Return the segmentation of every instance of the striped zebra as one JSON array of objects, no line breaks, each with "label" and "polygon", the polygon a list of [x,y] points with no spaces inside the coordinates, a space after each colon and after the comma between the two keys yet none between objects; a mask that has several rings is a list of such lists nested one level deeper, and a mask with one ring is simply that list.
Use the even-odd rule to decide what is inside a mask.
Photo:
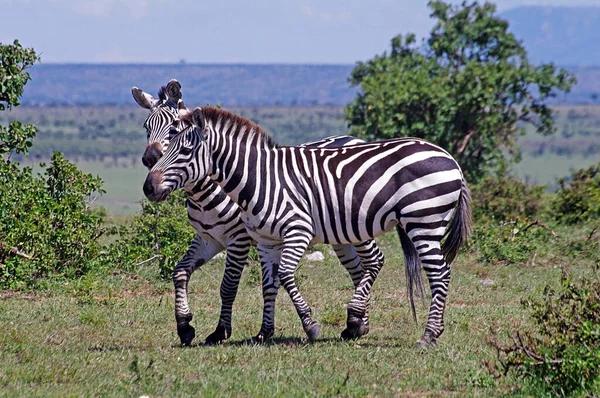
[{"label": "striped zebra", "polygon": [[[173,278],[175,289],[175,310],[178,334],[183,345],[190,345],[195,335],[195,329],[189,324],[193,317],[188,304],[187,286],[193,272],[223,250],[227,250],[224,274],[220,290],[221,300],[221,312],[216,330],[206,338],[205,344],[215,344],[223,341],[231,335],[231,319],[232,307],[237,291],[242,271],[246,263],[252,241],[240,217],[241,212],[238,206],[211,179],[207,178],[187,188],[187,208],[189,220],[196,232],[195,238],[187,252],[175,267]],[[151,111],[143,124],[147,134],[147,146],[142,159],[144,165],[150,168],[159,160],[173,135],[192,126],[182,115],[190,115],[181,98],[181,85],[175,80],[171,80],[168,85],[161,88],[157,99],[136,87],[132,88],[133,97],[140,106]],[[384,259],[374,241],[370,240],[354,245],[333,245],[334,250],[340,261],[349,273],[354,285],[357,286],[362,277],[363,269],[361,262],[366,263],[377,262],[382,264]],[[336,136],[303,145],[313,147],[333,147],[364,142],[353,137]],[[265,301],[264,324],[274,327],[274,309],[275,293],[267,289],[264,296]],[[368,314],[365,314],[364,321],[368,327]],[[343,337],[352,337],[344,330]],[[263,276],[270,273],[263,270]],[[268,336],[261,336],[261,341]]]},{"label": "striped zebra", "polygon": [[[459,165],[446,151],[421,139],[402,138],[332,149],[324,148],[278,147],[261,128],[248,120],[218,108],[195,108],[191,117],[195,127],[174,137],[165,153],[149,173],[143,187],[145,195],[152,201],[163,201],[173,190],[190,185],[209,176],[243,209],[242,218],[250,235],[256,240],[263,262],[270,264],[270,274],[262,278],[274,285],[278,277],[293,302],[309,340],[314,340],[319,335],[319,327],[311,317],[311,311],[294,283],[294,274],[299,260],[310,243],[317,242],[340,244],[369,240],[396,226],[405,255],[411,304],[414,288],[422,289],[420,269],[421,264],[428,278],[432,297],[425,331],[418,343],[422,348],[434,344],[444,330],[444,313],[450,278],[450,264],[469,235],[471,222],[470,194]],[[365,332],[363,318],[366,308],[365,292],[369,291],[380,269],[380,264],[364,264],[364,274],[348,306],[348,328],[353,335],[359,336]]]}]

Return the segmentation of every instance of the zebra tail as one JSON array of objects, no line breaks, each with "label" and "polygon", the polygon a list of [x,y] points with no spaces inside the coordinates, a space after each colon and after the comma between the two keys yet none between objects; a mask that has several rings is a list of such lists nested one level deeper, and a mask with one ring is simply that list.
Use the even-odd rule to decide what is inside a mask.
[{"label": "zebra tail", "polygon": [[407,294],[409,298],[414,321],[417,322],[414,300],[415,290],[417,295],[424,299],[424,289],[421,272],[421,263],[416,248],[402,227],[399,224],[396,228],[399,236],[404,255],[406,269],[405,267],[407,282]]},{"label": "zebra tail", "polygon": [[460,248],[467,240],[472,230],[471,194],[464,178],[463,177],[460,196],[458,206],[452,219],[446,234],[446,238],[442,245],[442,252],[448,265],[451,264],[455,258]]}]

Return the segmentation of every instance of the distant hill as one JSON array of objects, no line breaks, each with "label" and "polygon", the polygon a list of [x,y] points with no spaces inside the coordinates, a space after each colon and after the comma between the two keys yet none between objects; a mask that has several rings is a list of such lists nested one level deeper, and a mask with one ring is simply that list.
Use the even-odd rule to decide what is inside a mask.
[{"label": "distant hill", "polygon": [[32,81],[28,83],[23,100],[23,104],[67,104],[72,105],[135,104],[130,91],[132,86],[136,86],[156,96],[158,89],[172,78],[178,79],[182,84],[183,98],[188,105],[222,104],[227,106],[254,105],[339,105],[349,103],[355,97],[355,90],[349,88],[348,81],[353,65],[259,65],[161,64],[142,64],[136,65],[116,64],[41,64],[31,68]]},{"label": "distant hill", "polygon": [[553,62],[560,65],[577,66],[600,66],[600,1],[597,7],[561,7],[533,6],[521,7],[509,10],[499,15],[510,23],[510,29],[515,36],[523,41],[530,57],[535,62]]},{"label": "distant hill", "polygon": [[[350,88],[347,81],[353,65],[185,65],[134,65],[100,64],[75,65],[69,64],[40,64],[31,68],[32,81],[28,83],[22,101],[23,105],[135,105],[130,90],[134,85],[156,96],[158,89],[174,77],[182,83],[184,100],[189,106],[211,104],[221,104],[228,107],[278,105],[286,106],[303,105],[328,105],[343,106],[355,99],[356,89]],[[558,102],[571,104],[600,103],[600,68],[590,68],[570,67],[580,82],[569,95],[559,97]]]}]

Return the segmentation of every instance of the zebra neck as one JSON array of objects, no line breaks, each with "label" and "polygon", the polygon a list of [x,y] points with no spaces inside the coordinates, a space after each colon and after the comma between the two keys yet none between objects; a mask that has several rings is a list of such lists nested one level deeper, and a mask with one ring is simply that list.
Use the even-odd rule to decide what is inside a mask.
[{"label": "zebra neck", "polygon": [[225,144],[214,146],[212,152],[212,172],[211,177],[243,211],[250,211],[254,213],[257,206],[262,208],[265,198],[269,196],[268,190],[272,190],[278,174],[271,172],[277,168],[278,158],[278,152],[276,148],[271,148],[257,136],[249,135],[232,142],[224,138],[220,142]]}]

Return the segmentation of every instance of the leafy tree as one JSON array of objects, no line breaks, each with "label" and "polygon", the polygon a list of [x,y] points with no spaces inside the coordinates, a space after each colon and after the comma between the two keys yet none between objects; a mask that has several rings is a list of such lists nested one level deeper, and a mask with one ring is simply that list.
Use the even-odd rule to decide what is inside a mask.
[{"label": "leafy tree", "polygon": [[558,70],[552,63],[535,66],[529,63],[524,47],[508,30],[508,23],[494,15],[497,8],[492,4],[464,3],[458,8],[441,1],[430,1],[428,5],[436,22],[428,39],[419,47],[413,34],[395,36],[391,42],[391,52],[357,64],[350,78],[351,85],[361,87],[357,97],[346,109],[346,118],[353,134],[369,139],[382,139],[407,136],[423,138],[438,144],[456,157],[470,181],[479,181],[488,171],[503,171],[509,162],[520,158],[516,145],[517,136],[524,134],[524,129],[516,122],[531,122],[539,133],[550,134],[554,131],[552,111],[545,102],[560,92],[568,92],[576,79],[564,69]]},{"label": "leafy tree", "polygon": [[[4,45],[0,42],[0,112],[15,106],[19,106],[19,99],[22,95],[26,83],[30,80],[30,75],[26,70],[39,60],[33,49],[24,49],[16,39],[12,45]],[[0,155],[6,156],[12,153],[27,153],[28,149],[32,145],[32,141],[36,134],[36,130],[35,126],[29,124],[25,125],[18,121],[12,121],[9,125],[7,129],[0,125]]]},{"label": "leafy tree", "polygon": [[[82,274],[104,263],[111,263],[101,255],[103,246],[97,240],[104,233],[101,214],[91,209],[88,199],[94,193],[103,193],[100,178],[82,172],[59,153],[55,153],[44,174],[35,176],[29,167],[22,168],[20,164],[9,159],[13,153],[26,154],[37,131],[33,125],[25,125],[18,121],[12,121],[8,128],[0,127],[0,209],[0,288],[20,288],[34,285],[37,279],[52,274],[74,276]],[[19,105],[19,99],[30,76],[27,71],[38,59],[33,49],[23,49],[17,40],[11,45],[0,45],[0,111]]]}]

